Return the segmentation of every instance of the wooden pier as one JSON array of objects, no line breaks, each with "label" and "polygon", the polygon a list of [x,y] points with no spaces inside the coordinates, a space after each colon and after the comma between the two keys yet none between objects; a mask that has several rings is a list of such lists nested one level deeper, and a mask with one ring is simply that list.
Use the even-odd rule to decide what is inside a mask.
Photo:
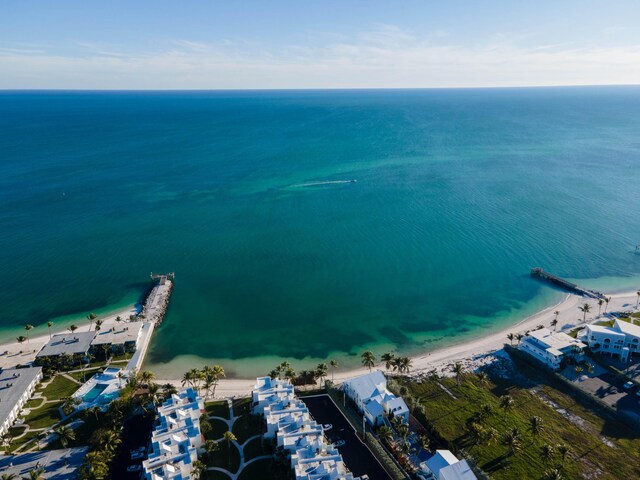
[{"label": "wooden pier", "polygon": [[586,289],[566,280],[549,273],[538,267],[531,269],[531,276],[535,277],[576,294],[595,299],[604,299],[606,295],[592,290]]}]

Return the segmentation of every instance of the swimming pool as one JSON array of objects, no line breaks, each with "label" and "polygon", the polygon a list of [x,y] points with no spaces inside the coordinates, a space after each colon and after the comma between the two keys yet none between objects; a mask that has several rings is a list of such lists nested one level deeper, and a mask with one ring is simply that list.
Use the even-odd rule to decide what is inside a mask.
[{"label": "swimming pool", "polygon": [[108,384],[101,383],[97,383],[83,398],[83,402],[90,403],[96,400],[96,398],[100,396],[100,395],[108,386]]}]

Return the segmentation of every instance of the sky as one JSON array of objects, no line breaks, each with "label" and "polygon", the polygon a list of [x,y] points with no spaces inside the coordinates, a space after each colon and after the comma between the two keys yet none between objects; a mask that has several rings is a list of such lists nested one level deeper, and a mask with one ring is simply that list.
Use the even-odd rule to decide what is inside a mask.
[{"label": "sky", "polygon": [[477,0],[311,1],[297,0],[225,1],[109,0],[1,0],[0,5],[0,89],[283,89],[306,88],[425,88],[624,84],[640,84],[640,0],[550,0],[522,1]]}]

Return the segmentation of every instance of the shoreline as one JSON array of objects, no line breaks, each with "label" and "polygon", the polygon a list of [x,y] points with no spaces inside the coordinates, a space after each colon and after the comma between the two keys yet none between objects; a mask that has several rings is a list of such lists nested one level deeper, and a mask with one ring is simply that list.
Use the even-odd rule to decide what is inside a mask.
[{"label": "shoreline", "polygon": [[[587,315],[587,323],[598,318],[597,301],[568,292],[560,302],[544,308],[512,325],[474,339],[444,347],[438,348],[431,352],[418,354],[411,356],[412,363],[411,374],[422,373],[434,369],[445,375],[450,374],[450,366],[457,362],[461,362],[467,371],[475,370],[484,363],[492,360],[493,355],[499,356],[504,344],[509,341],[506,336],[509,332],[516,334],[532,329],[541,324],[548,327],[555,316],[554,312],[559,310],[557,332],[572,328],[582,323],[582,318],[578,306],[584,303],[590,303],[593,308],[591,315]],[[256,379],[231,378],[221,380],[216,389],[217,398],[249,395]],[[637,298],[636,290],[606,294],[612,298],[606,312],[630,309],[634,309]],[[335,383],[339,383],[353,376],[368,373],[368,369],[361,367],[335,372],[334,377]],[[171,383],[179,387],[182,380],[173,378],[158,378],[157,383]],[[378,361],[382,352],[375,352]]]}]

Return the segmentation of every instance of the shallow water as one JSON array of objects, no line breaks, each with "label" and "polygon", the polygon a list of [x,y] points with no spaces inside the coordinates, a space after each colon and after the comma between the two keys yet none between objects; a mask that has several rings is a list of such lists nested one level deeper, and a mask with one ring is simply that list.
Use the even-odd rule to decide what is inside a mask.
[{"label": "shallow water", "polygon": [[251,374],[264,371],[268,363],[285,356],[303,365],[331,355],[352,363],[363,348],[394,349],[410,354],[479,334],[554,301],[560,295],[528,277],[532,265],[572,278],[629,277],[640,274],[640,256],[632,254],[640,233],[640,87],[590,88],[399,91],[122,93],[0,93],[0,267],[0,325],[8,335],[27,322],[40,326],[52,317],[67,319],[101,308],[106,311],[132,302],[146,289],[148,272],[176,271],[176,285],[167,318],[154,337],[146,364],[152,368],[180,371],[185,354],[220,361],[233,373]]}]

